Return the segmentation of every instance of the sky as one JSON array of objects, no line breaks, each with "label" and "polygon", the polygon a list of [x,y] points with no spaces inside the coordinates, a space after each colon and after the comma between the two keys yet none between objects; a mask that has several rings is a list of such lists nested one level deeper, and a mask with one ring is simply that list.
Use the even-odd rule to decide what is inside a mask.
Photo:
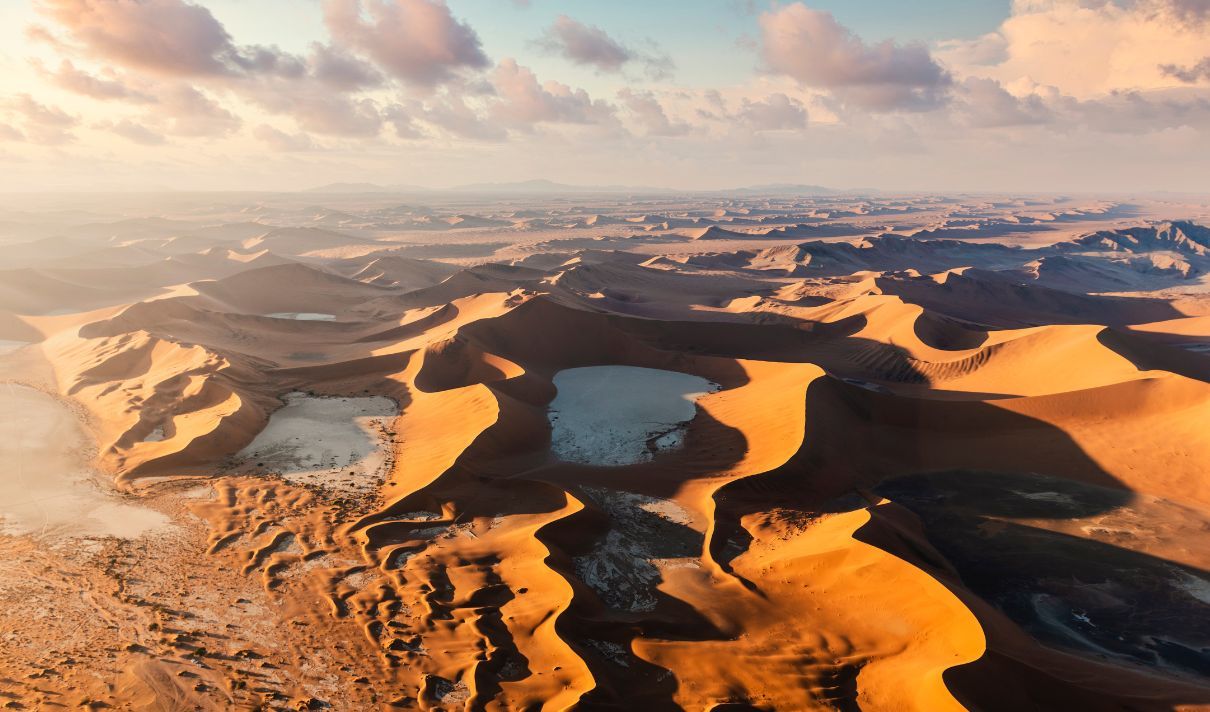
[{"label": "sky", "polygon": [[759,0],[19,0],[0,0],[0,191],[106,190],[296,190],[336,181],[431,187],[541,179],[584,185],[620,184],[692,190],[786,183],[909,191],[1207,192],[1210,185],[1210,0],[810,0],[806,2]]}]

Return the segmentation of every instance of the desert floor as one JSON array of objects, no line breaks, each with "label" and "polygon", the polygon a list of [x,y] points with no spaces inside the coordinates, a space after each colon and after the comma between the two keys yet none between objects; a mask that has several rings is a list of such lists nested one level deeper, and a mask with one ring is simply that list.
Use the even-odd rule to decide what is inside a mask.
[{"label": "desert floor", "polygon": [[1210,707],[1210,213],[1210,203],[1180,196],[846,195],[181,194],[0,196],[0,705],[13,709],[850,710],[1184,710]]}]

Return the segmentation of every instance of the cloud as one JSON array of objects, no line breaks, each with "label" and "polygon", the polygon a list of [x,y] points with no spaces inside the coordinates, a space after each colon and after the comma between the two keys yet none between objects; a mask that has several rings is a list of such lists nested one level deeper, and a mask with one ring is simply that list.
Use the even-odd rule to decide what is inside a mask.
[{"label": "cloud", "polygon": [[1210,4],[1202,0],[1014,0],[1011,14],[995,32],[973,41],[940,43],[937,54],[961,79],[955,87],[954,119],[962,126],[978,129],[1042,125],[1058,136],[1070,137],[1073,130],[1103,134],[1148,134],[1176,130],[1204,131],[1210,127],[1210,96],[1201,82],[1210,79],[1210,60],[1205,49],[1210,42]]},{"label": "cloud", "polygon": [[[159,170],[180,158],[180,171],[212,165],[212,176],[231,172],[223,163],[251,143],[261,153],[337,149],[326,156],[368,169],[401,160],[451,183],[460,180],[452,171],[616,172],[618,153],[642,145],[638,160],[656,175],[731,183],[731,173],[786,173],[789,166],[832,171],[842,181],[862,181],[871,160],[907,185],[920,170],[942,176],[986,176],[983,186],[1002,185],[1001,167],[1028,187],[1037,175],[1076,175],[1076,160],[1099,166],[1082,174],[1090,181],[1110,181],[1111,160],[1126,154],[1167,186],[1179,180],[1159,167],[1167,160],[1194,186],[1210,145],[1210,4],[1201,0],[1011,0],[1011,14],[996,30],[979,37],[924,45],[868,41],[811,6],[811,0],[746,1],[757,24],[750,43],[764,70],[723,83],[675,90],[653,83],[673,71],[660,46],[629,29],[548,14],[543,20],[503,7],[512,20],[530,19],[537,42],[565,72],[608,74],[623,91],[604,93],[526,61],[524,55],[490,62],[479,37],[449,0],[309,0],[305,8],[322,16],[330,33],[296,51],[245,43],[219,10],[231,3],[201,0],[31,0],[43,26],[26,31],[31,53],[55,58],[12,80],[28,82],[28,96],[0,98],[0,140],[27,142],[0,147],[52,166],[57,154],[110,159],[124,141],[167,149],[127,152]],[[62,145],[76,140],[71,152],[37,149],[34,144]],[[56,89],[73,93],[59,106],[49,98]],[[197,149],[203,140],[222,150]]]},{"label": "cloud", "polygon": [[869,45],[837,22],[830,13],[811,9],[800,2],[760,14],[760,53],[770,72],[786,75],[807,86],[829,90],[846,103],[873,111],[928,110],[944,103],[952,79],[922,45],[900,45],[890,41]]},{"label": "cloud", "polygon": [[128,119],[123,119],[115,123],[101,126],[101,128],[107,128],[115,134],[141,145],[150,146],[165,144],[166,140],[164,136],[142,124]]},{"label": "cloud", "polygon": [[[155,104],[144,118],[170,135],[201,137],[225,136],[239,129],[243,121],[205,92],[230,93],[271,112],[292,116],[302,129],[320,134],[363,137],[378,135],[384,121],[375,102],[343,96],[381,87],[386,79],[373,65],[339,47],[314,42],[306,58],[259,45],[237,45],[219,21],[207,9],[182,0],[41,0],[40,9],[64,30],[69,42],[57,45],[61,50],[82,54],[102,63],[121,65],[133,73],[155,78],[143,81],[147,88],[136,92],[115,77],[97,77],[64,60],[56,72],[46,74],[62,87],[93,98]],[[165,84],[165,79],[189,80],[195,84]]]},{"label": "cloud", "polygon": [[381,73],[370,64],[339,49],[315,42],[312,47],[311,63],[314,77],[322,83],[332,88],[342,91],[354,91],[379,87],[383,84],[384,78]]},{"label": "cloud", "polygon": [[613,117],[613,107],[603,101],[593,101],[586,92],[551,80],[540,85],[532,70],[518,65],[514,59],[503,59],[492,75],[492,83],[500,100],[491,105],[490,113],[493,118],[511,126],[527,126],[543,122],[583,124],[603,122]]},{"label": "cloud", "polygon": [[1160,65],[1160,70],[1166,75],[1175,78],[1184,83],[1195,83],[1201,80],[1210,80],[1210,56],[1204,58],[1195,64],[1187,66],[1180,66],[1173,64],[1164,64]]},{"label": "cloud", "polygon": [[383,123],[383,117],[376,103],[369,99],[357,99],[353,100],[321,97],[313,97],[300,102],[293,114],[300,127],[308,131],[321,134],[351,137],[373,137],[380,133]]},{"label": "cloud", "polygon": [[651,92],[631,90],[627,87],[618,92],[618,96],[631,115],[644,130],[645,134],[649,136],[663,136],[667,137],[687,135],[691,127],[685,122],[671,120],[667,115],[661,103]]},{"label": "cloud", "polygon": [[75,136],[70,130],[79,124],[79,119],[58,108],[39,103],[28,94],[22,93],[2,105],[9,113],[19,118],[25,139],[32,143],[47,145],[61,145],[75,141]]},{"label": "cloud", "polygon": [[230,37],[208,9],[178,0],[41,0],[38,9],[55,22],[92,55],[122,64],[169,75],[190,76],[224,73],[227,69],[222,57],[234,50]]},{"label": "cloud", "polygon": [[807,125],[808,112],[801,102],[782,93],[774,93],[762,100],[754,101],[744,97],[737,113],[738,118],[757,131],[773,130],[785,130],[802,129]]},{"label": "cloud", "polygon": [[1178,89],[1135,91],[1117,91],[1090,99],[1083,99],[1066,94],[1052,86],[1033,86],[1026,92],[1012,93],[994,79],[969,77],[957,84],[952,110],[958,125],[976,129],[991,129],[1042,126],[1068,141],[1074,130],[1089,133],[1143,135],[1177,129],[1210,130],[1210,99],[1205,92],[1193,89]]},{"label": "cloud", "polygon": [[634,53],[613,39],[599,27],[586,25],[565,15],[560,15],[550,27],[546,29],[538,43],[545,48],[560,55],[576,64],[593,66],[600,70],[610,72],[620,71],[623,65],[634,58]]},{"label": "cloud", "polygon": [[657,51],[652,52],[643,56],[642,60],[647,78],[653,81],[663,81],[672,78],[676,69],[676,65],[673,59],[669,55],[661,53]]},{"label": "cloud", "polygon": [[42,76],[61,88],[74,93],[100,100],[123,100],[135,103],[146,103],[155,101],[153,97],[145,93],[132,89],[116,78],[101,78],[79,69],[70,60],[62,60],[58,69],[54,71],[48,70],[38,62],[34,63],[35,68]]},{"label": "cloud", "polygon": [[397,103],[389,106],[383,111],[383,117],[386,122],[390,123],[397,137],[406,140],[423,138],[427,135],[417,124],[415,116],[417,105],[409,107]]},{"label": "cloud", "polygon": [[[728,131],[737,128],[748,134],[770,131],[801,131],[808,126],[809,110],[802,99],[793,97],[782,91],[773,91],[763,95],[744,95],[755,87],[742,87],[740,96],[725,100],[720,90],[710,89],[694,92],[680,92],[675,95],[681,109],[691,111],[694,117],[706,122],[715,122]],[[739,135],[730,133],[728,139]]]},{"label": "cloud", "polygon": [[420,108],[420,117],[426,122],[453,136],[482,141],[502,141],[507,138],[507,131],[496,122],[487,120],[466,103],[461,94],[447,94],[437,98]]},{"label": "cloud", "polygon": [[654,48],[650,51],[639,51],[626,46],[611,37],[599,27],[585,24],[566,15],[560,15],[535,43],[540,48],[561,56],[577,65],[593,67],[601,72],[620,72],[627,63],[641,62],[648,77],[654,80],[668,79],[676,67],[671,58]]},{"label": "cloud", "polygon": [[249,75],[268,75],[296,79],[302,78],[308,70],[304,60],[296,56],[283,52],[275,47],[245,46],[232,51],[228,57],[230,64]]},{"label": "cloud", "polygon": [[941,43],[937,53],[958,76],[982,76],[998,80],[1012,92],[1017,85],[1054,86],[1063,94],[1085,99],[1126,91],[1143,91],[1168,88],[1188,77],[1195,79],[1210,42],[1210,3],[1198,0],[1014,0],[1011,14],[996,31],[972,43]]},{"label": "cloud", "polygon": [[218,137],[232,133],[242,127],[242,120],[205,93],[189,85],[179,84],[163,92],[149,114],[151,118],[160,120],[166,133],[177,136],[204,138]]},{"label": "cloud", "polygon": [[30,28],[32,32],[53,45],[73,50],[98,60],[163,76],[176,77],[199,77],[249,73],[263,73],[296,76],[304,70],[300,60],[277,49],[258,46],[237,46],[221,23],[204,7],[181,0],[38,0],[37,9],[67,34],[68,40],[62,40],[44,28]]},{"label": "cloud", "polygon": [[1156,0],[1161,7],[1168,10],[1184,21],[1192,23],[1202,22],[1210,18],[1210,4],[1203,0]]},{"label": "cloud", "polygon": [[700,118],[708,120],[721,120],[729,117],[729,113],[727,109],[726,104],[720,92],[716,89],[707,89],[702,92],[701,99],[705,106],[699,106],[695,108],[694,113]]},{"label": "cloud", "polygon": [[313,150],[315,145],[307,134],[290,134],[266,124],[261,124],[253,129],[252,134],[255,138],[265,144],[272,150],[280,152],[296,152]]},{"label": "cloud", "polygon": [[309,92],[285,93],[262,97],[264,107],[276,113],[291,116],[302,130],[322,135],[361,138],[369,138],[379,134],[385,121],[378,104],[369,98],[352,98],[330,93]]},{"label": "cloud", "polygon": [[1063,126],[1082,126],[1095,131],[1133,135],[1138,135],[1174,129],[1189,128],[1205,131],[1210,128],[1210,99],[1203,93],[1184,90],[1169,90],[1144,92],[1132,91],[1113,92],[1106,96],[1082,101],[1065,95],[1053,98],[1054,110],[1063,113]]},{"label": "cloud", "polygon": [[274,75],[248,77],[223,85],[245,101],[273,114],[291,118],[301,130],[321,135],[369,139],[380,133],[386,120],[379,100],[367,97],[366,92],[388,87],[388,81],[374,66],[339,47],[313,43],[307,59],[305,73],[297,78]]},{"label": "cloud", "polygon": [[[440,0],[358,0],[324,0],[325,22],[333,37],[338,43],[365,54],[390,75],[405,82],[424,87],[433,87],[449,81],[464,71],[487,68],[489,62],[473,29],[452,16],[447,5]],[[363,12],[363,5],[369,16],[368,21]]]},{"label": "cloud", "polygon": [[1006,91],[998,81],[986,78],[969,77],[958,84],[957,93],[960,99],[954,109],[964,125],[976,128],[997,128],[1041,124],[1053,119],[1053,113],[1040,96],[1032,94],[1020,98]]},{"label": "cloud", "polygon": [[991,32],[974,39],[959,39],[939,41],[936,45],[936,56],[948,65],[956,65],[964,67],[979,67],[999,64],[1009,59],[1007,39],[998,32]]}]

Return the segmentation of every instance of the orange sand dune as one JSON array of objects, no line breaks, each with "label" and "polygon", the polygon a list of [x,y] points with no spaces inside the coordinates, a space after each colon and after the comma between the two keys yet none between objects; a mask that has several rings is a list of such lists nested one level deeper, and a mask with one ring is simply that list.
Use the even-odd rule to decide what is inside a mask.
[{"label": "orange sand dune", "polygon": [[[363,195],[329,206],[267,196],[252,224],[229,204],[194,205],[187,221],[163,218],[72,225],[71,254],[51,255],[45,241],[17,244],[0,293],[0,378],[59,419],[28,432],[77,432],[54,461],[79,463],[81,475],[20,513],[73,511],[82,496],[161,523],[121,537],[72,526],[8,528],[0,501],[0,628],[5,630],[0,695],[16,709],[806,710],[1178,710],[1210,707],[1209,547],[1210,359],[1200,279],[1210,271],[1202,228],[1182,222],[1124,225],[1114,202],[1083,210],[1069,199],[742,197],[713,202],[680,196],[542,201],[527,207],[462,198],[423,209]],[[1073,227],[1039,248],[1005,246],[1037,224],[1024,207]],[[45,437],[23,451],[15,436],[1,446],[11,478],[34,472],[21,457],[56,447]],[[905,219],[895,235],[847,239],[882,232],[889,217]]]}]

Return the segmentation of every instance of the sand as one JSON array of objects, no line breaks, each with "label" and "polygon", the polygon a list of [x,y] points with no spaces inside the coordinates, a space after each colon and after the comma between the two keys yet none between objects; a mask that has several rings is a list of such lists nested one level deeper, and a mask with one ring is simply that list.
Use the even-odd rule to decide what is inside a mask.
[{"label": "sand", "polygon": [[588,499],[608,514],[613,524],[610,530],[591,552],[573,560],[577,575],[613,609],[631,612],[653,611],[658,603],[656,588],[665,568],[701,568],[699,557],[701,538],[686,526],[692,521],[689,513],[673,501],[633,493],[602,488],[585,488],[584,492]]},{"label": "sand", "polygon": [[0,531],[7,535],[33,534],[43,538],[111,536],[125,538],[135,538],[168,526],[169,518],[156,510],[125,503],[112,492],[106,492],[96,473],[90,469],[86,454],[91,449],[87,436],[74,414],[55,398],[31,388],[10,384],[0,384],[0,460],[8,465],[0,481]]},{"label": "sand", "polygon": [[24,709],[391,709],[1132,710],[1159,712],[1208,707],[1210,423],[1210,201],[1189,197],[958,195],[610,195],[482,197],[434,193],[417,196],[336,194],[24,196],[1,216],[12,238],[0,248],[0,465],[0,703]]},{"label": "sand", "polygon": [[6,340],[0,339],[0,355],[4,355],[10,353],[28,345],[29,342],[14,340]]},{"label": "sand", "polygon": [[547,411],[552,429],[552,451],[556,457],[565,461],[591,465],[622,466],[647,461],[660,454],[675,450],[683,444],[685,424],[696,414],[695,400],[718,389],[717,385],[697,376],[655,369],[620,366],[597,366],[563,370],[554,375],[553,382],[558,392]]}]

